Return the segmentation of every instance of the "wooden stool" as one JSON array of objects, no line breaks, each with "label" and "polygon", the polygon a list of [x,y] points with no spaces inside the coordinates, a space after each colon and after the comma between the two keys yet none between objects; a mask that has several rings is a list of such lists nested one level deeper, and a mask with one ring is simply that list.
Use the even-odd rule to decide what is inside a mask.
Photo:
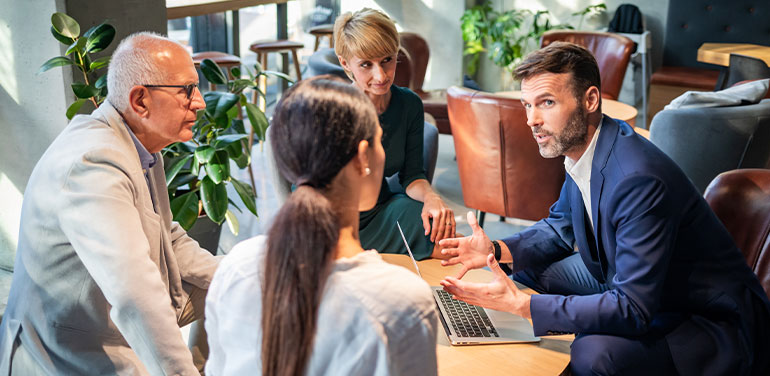
[{"label": "wooden stool", "polygon": [[[196,69],[200,69],[201,62],[205,59],[210,59],[226,70],[228,77],[233,78],[231,74],[230,69],[234,67],[239,67],[241,63],[240,58],[237,56],[217,51],[205,51],[192,54],[192,58]],[[210,82],[209,83],[209,91],[216,91],[216,85]]]},{"label": "wooden stool", "polygon": [[315,36],[315,42],[314,51],[318,50],[320,43],[320,39],[323,37],[329,37],[329,44],[332,49],[334,46],[333,29],[333,25],[329,24],[325,24],[327,25],[322,25],[316,26],[312,28],[308,31],[311,35]]},{"label": "wooden stool", "polygon": [[[257,54],[257,60],[262,65],[262,69],[266,71],[268,61],[267,57],[269,53],[274,52],[280,53],[291,52],[297,77],[297,81],[301,80],[301,73],[297,50],[304,47],[304,44],[287,40],[274,40],[272,41],[260,41],[253,43],[249,49]],[[264,76],[260,76],[258,86],[263,93],[266,93],[266,77]],[[262,111],[265,111],[265,103],[263,98],[260,98],[259,102],[259,106]],[[257,103],[257,98],[260,95],[255,94],[253,98],[253,103]]]}]

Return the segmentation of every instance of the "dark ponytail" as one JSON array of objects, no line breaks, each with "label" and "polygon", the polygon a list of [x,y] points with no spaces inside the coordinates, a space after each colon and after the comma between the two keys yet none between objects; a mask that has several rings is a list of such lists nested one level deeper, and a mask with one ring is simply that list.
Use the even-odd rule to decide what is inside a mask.
[{"label": "dark ponytail", "polygon": [[329,76],[322,76],[301,81],[291,88],[278,104],[274,115],[270,140],[279,172],[298,186],[278,213],[268,233],[262,308],[262,375],[304,375],[311,352],[315,334],[317,315],[325,283],[334,257],[340,230],[339,217],[324,193],[336,175],[356,154],[360,140],[373,141],[377,124],[376,112],[366,96],[350,85]]}]

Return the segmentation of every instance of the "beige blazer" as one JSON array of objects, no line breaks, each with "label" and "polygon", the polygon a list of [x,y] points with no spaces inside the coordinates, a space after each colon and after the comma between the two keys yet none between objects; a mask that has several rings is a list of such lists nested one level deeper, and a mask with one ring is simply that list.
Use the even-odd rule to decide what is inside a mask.
[{"label": "beige blazer", "polygon": [[[34,168],[24,195],[15,268],[8,304],[0,329],[0,374],[8,374],[13,359],[26,359],[23,364],[13,364],[14,371],[30,367],[51,374],[105,375],[110,374],[197,374],[189,351],[182,338],[177,322],[192,286],[207,289],[220,259],[198,246],[172,218],[167,195],[162,159],[149,171],[150,191],[140,164],[138,154],[122,117],[107,101],[90,115],[77,116],[53,142]],[[20,346],[26,356],[13,358],[13,350]]]}]

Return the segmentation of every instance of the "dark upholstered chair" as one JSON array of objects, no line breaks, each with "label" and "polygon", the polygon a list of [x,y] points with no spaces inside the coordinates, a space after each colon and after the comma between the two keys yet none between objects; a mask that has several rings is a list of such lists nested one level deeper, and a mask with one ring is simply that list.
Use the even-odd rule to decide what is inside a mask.
[{"label": "dark upholstered chair", "polygon": [[[437,160],[438,150],[438,131],[435,126],[425,121],[424,126],[424,145],[423,149],[424,167],[427,179],[431,183],[433,177]],[[269,164],[269,168],[274,188],[277,196],[280,201],[279,206],[286,200],[291,192],[291,183],[282,176],[276,167],[272,149],[269,142],[271,135],[271,128],[269,127],[266,135],[265,150],[266,158]],[[398,192],[404,192],[398,180],[398,173],[386,178],[391,191]]]},{"label": "dark upholstered chair", "polygon": [[558,198],[565,174],[562,157],[550,159],[543,158],[540,154],[530,128],[526,123],[526,113],[520,100],[453,86],[447,90],[448,109],[464,202],[466,207],[503,216],[531,220],[538,220],[547,216],[549,208]]},{"label": "dark upholstered chair", "polygon": [[[412,77],[408,87],[422,98],[424,106],[424,111],[434,117],[435,121],[440,133],[447,134],[451,132],[448,118],[446,94],[446,90],[440,90],[424,91],[422,87],[427,69],[430,55],[429,47],[425,39],[418,34],[409,32],[399,32],[401,45],[409,55],[411,62],[411,67]],[[400,65],[398,69],[402,69]]]},{"label": "dark upholstered chair", "polygon": [[634,48],[634,42],[629,38],[613,33],[565,30],[551,30],[542,35],[540,45],[544,47],[556,41],[561,41],[574,43],[584,47],[592,53],[597,61],[601,75],[602,97],[614,100],[618,99],[629,60]]},{"label": "dark upholstered chair", "polygon": [[650,140],[678,164],[700,192],[704,191],[708,184],[721,172],[741,168],[766,168],[770,159],[770,100],[765,99],[758,104],[726,107],[675,109],[661,111],[653,118],[650,128]]},{"label": "dark upholstered chair", "polygon": [[762,169],[743,169],[730,171],[720,174],[708,187],[705,193],[705,198],[711,207],[730,233],[739,248],[742,252],[748,264],[757,276],[766,293],[770,296],[770,170]]},{"label": "dark upholstered chair", "polygon": [[687,0],[668,1],[663,51],[663,65],[653,74],[651,83],[665,87],[683,87],[682,92],[689,90],[712,90],[729,86],[719,82],[720,76],[716,66],[697,62],[697,50],[704,42],[721,43],[751,43],[763,45],[770,44],[770,35],[767,31],[766,22],[767,16],[770,11],[770,2],[758,2],[747,0],[719,1]]},{"label": "dark upholstered chair", "polygon": [[770,78],[770,68],[763,60],[748,56],[736,54],[730,54],[730,60],[725,87],[726,88],[734,85],[739,82],[750,80],[755,80],[759,79]]}]

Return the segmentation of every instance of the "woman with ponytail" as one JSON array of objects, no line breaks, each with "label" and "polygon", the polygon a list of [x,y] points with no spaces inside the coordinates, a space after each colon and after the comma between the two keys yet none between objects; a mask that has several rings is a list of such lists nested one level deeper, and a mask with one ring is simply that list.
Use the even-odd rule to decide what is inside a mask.
[{"label": "woman with ponytail", "polygon": [[375,251],[364,251],[358,237],[359,211],[371,209],[376,203],[381,184],[385,156],[381,141],[382,134],[374,107],[364,94],[347,84],[326,75],[301,81],[288,90],[277,106],[273,118],[271,143],[279,172],[298,187],[277,215],[266,236],[260,236],[238,243],[222,261],[208,291],[205,323],[211,351],[206,368],[206,375],[433,375],[437,374],[435,346],[437,318],[429,287],[414,274],[403,268],[385,263]]},{"label": "woman with ponytail", "polygon": [[334,24],[334,48],[341,65],[356,87],[363,91],[374,105],[384,132],[383,140],[386,156],[384,175],[389,176],[397,173],[405,194],[392,192],[384,178],[377,204],[360,215],[360,230],[361,242],[365,248],[374,248],[383,252],[406,253],[399,232],[393,228],[398,220],[416,258],[442,257],[438,244],[440,239],[456,237],[456,225],[453,212],[432,188],[425,175],[423,160],[423,147],[424,115],[422,100],[411,90],[394,85],[399,43],[399,36],[394,23],[389,17],[380,11],[365,8],[356,12],[341,14]]}]

